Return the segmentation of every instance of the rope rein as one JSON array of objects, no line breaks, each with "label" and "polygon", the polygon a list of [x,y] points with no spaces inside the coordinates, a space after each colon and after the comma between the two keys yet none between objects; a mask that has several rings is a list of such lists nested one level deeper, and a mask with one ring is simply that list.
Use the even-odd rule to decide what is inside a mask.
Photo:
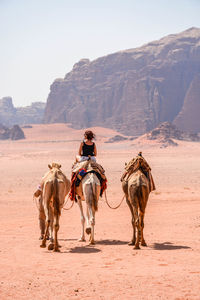
[{"label": "rope rein", "polygon": [[[64,207],[67,203],[69,199],[69,195],[68,195],[67,199],[66,199],[62,208],[65,210],[70,210],[73,206],[75,201],[72,201],[72,205],[71,203],[70,207],[66,208]],[[35,202],[35,204],[38,210],[40,210],[40,207],[38,201],[39,203],[37,196],[36,198],[33,194],[33,202]]]},{"label": "rope rein", "polygon": [[125,197],[125,194],[119,204],[115,207],[110,206],[110,204],[108,202],[107,198],[106,191],[104,191],[106,203],[107,204],[109,208],[114,209],[116,209],[120,207]]},{"label": "rope rein", "polygon": [[69,206],[71,207],[65,208],[65,206],[67,203],[69,199],[69,194],[62,208],[65,210],[70,210],[73,206],[75,201],[73,200],[71,205]]}]

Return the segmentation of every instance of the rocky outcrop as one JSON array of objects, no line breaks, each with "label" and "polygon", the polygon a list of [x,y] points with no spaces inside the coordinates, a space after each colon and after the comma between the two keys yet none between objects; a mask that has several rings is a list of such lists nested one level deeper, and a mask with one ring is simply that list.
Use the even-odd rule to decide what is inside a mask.
[{"label": "rocky outcrop", "polygon": [[115,135],[115,136],[107,140],[105,143],[112,143],[124,141],[129,139],[128,138],[121,135]]},{"label": "rocky outcrop", "polygon": [[[198,86],[197,82],[200,74],[200,29],[196,28],[191,28],[179,34],[173,34],[138,48],[121,51],[92,61],[84,59],[74,65],[72,71],[67,74],[64,79],[57,79],[51,86],[51,90],[47,100],[47,105],[45,110],[44,121],[46,123],[62,122],[71,123],[73,127],[79,129],[94,126],[100,126],[112,128],[126,135],[140,135],[154,128],[159,124],[166,121],[172,122],[175,121],[178,126],[183,126],[186,117],[187,121],[184,129],[191,129],[195,131],[199,130],[200,126],[200,119],[195,116],[196,108],[189,107],[190,105],[198,107],[200,101],[198,97]],[[195,117],[191,126],[190,120],[191,115]]]},{"label": "rocky outcrop", "polygon": [[11,126],[15,124],[21,124],[19,125],[28,124],[33,124],[42,123],[44,112],[45,106],[46,104],[42,102],[35,102],[33,103],[29,106],[23,107],[19,107],[15,108],[13,105],[11,97],[5,97],[1,99],[0,100],[0,121],[1,123],[6,125],[7,126]]},{"label": "rocky outcrop", "polygon": [[6,139],[16,140],[25,139],[25,136],[23,131],[18,125],[14,125],[12,128],[8,128],[1,124],[0,125],[0,140],[8,140]]},{"label": "rocky outcrop", "polygon": [[164,146],[169,146],[169,145],[173,146],[177,146],[178,145],[174,140],[174,139],[177,140],[189,141],[200,142],[200,137],[195,133],[183,132],[185,131],[180,130],[173,124],[169,122],[165,122],[159,125],[159,126],[148,133],[146,135],[147,140],[154,140],[158,142]]}]

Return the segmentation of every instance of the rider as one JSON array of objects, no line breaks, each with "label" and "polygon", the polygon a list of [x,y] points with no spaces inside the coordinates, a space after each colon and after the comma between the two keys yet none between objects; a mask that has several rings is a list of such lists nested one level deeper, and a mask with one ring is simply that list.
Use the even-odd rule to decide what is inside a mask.
[{"label": "rider", "polygon": [[86,130],[84,134],[84,138],[83,142],[81,142],[79,149],[78,155],[76,157],[76,161],[79,162],[83,161],[88,160],[89,156],[90,158],[90,159],[96,162],[97,151],[95,143],[93,141],[94,137],[95,139],[95,134],[90,130]]}]

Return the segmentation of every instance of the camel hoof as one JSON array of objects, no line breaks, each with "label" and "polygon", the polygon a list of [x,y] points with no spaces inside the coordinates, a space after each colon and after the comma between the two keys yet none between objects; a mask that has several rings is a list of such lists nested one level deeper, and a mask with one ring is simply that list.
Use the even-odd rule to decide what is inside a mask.
[{"label": "camel hoof", "polygon": [[87,229],[86,227],[86,232],[88,235],[91,234],[91,228],[89,226]]},{"label": "camel hoof", "polygon": [[134,246],[135,244],[135,242],[131,241],[127,244],[130,246]]},{"label": "camel hoof", "polygon": [[46,248],[46,244],[41,244],[40,247],[42,248]]},{"label": "camel hoof", "polygon": [[54,247],[53,252],[60,252],[59,248],[55,248]]},{"label": "camel hoof", "polygon": [[85,238],[81,238],[77,240],[80,242],[85,242],[87,240]]},{"label": "camel hoof", "polygon": [[145,241],[143,241],[142,243],[141,241],[141,246],[147,247],[147,245]]},{"label": "camel hoof", "polygon": [[89,245],[95,245],[95,241],[94,240],[90,240]]},{"label": "camel hoof", "polygon": [[54,248],[54,244],[52,243],[48,245],[48,250],[53,250]]},{"label": "camel hoof", "polygon": [[136,249],[140,249],[139,245],[134,245],[136,246],[132,249],[138,250]]}]

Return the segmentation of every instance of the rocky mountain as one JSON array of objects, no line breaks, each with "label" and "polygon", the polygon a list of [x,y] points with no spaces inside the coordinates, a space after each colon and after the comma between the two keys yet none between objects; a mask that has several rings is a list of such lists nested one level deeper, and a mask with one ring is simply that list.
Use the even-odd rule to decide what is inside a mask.
[{"label": "rocky mountain", "polygon": [[1,123],[7,126],[11,126],[15,124],[21,124],[19,125],[27,124],[32,123],[30,124],[37,123],[42,123],[44,112],[45,106],[46,104],[42,102],[35,102],[33,103],[29,106],[23,107],[19,107],[15,108],[13,105],[12,98],[10,97],[5,97],[1,99],[0,100],[0,123]]},{"label": "rocky mountain", "polygon": [[25,139],[25,136],[23,131],[18,125],[14,125],[12,128],[8,128],[1,124],[0,125],[0,140],[5,140],[9,139],[14,140]]},{"label": "rocky mountain", "polygon": [[154,41],[138,48],[121,51],[90,61],[84,58],[75,64],[71,72],[67,73],[64,79],[58,79],[53,82],[50,93],[48,97],[44,117],[44,123],[62,122],[71,123],[74,128],[84,128],[94,126],[102,126],[112,128],[126,135],[140,135],[154,128],[159,124],[166,121],[174,122],[178,127],[193,131],[200,131],[200,119],[197,112],[200,105],[200,29],[196,28],[191,28],[181,33],[169,35],[157,41]]}]

